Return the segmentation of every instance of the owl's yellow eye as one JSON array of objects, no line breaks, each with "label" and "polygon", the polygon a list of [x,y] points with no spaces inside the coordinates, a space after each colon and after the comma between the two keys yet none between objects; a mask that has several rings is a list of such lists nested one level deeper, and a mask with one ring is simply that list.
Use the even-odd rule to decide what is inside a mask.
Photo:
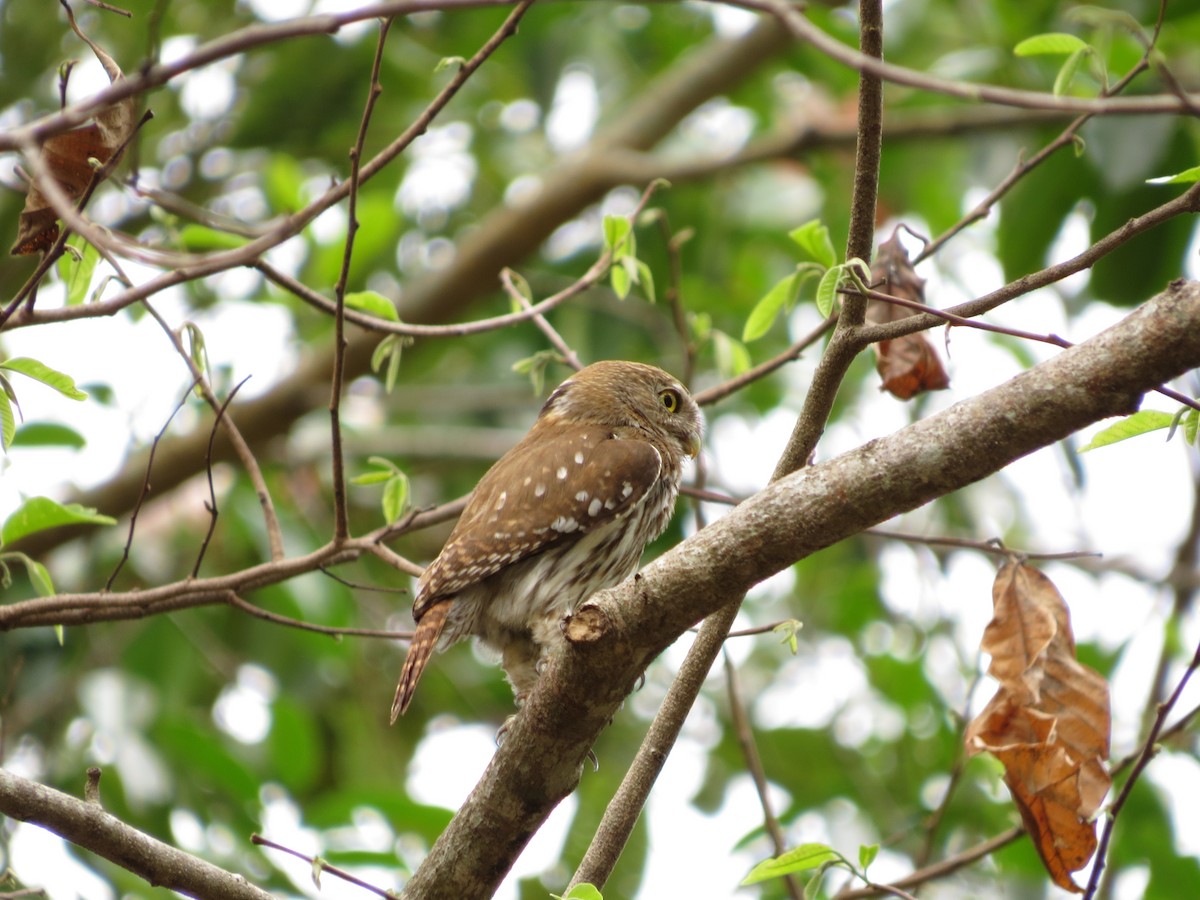
[{"label": "owl's yellow eye", "polygon": [[665,408],[670,412],[675,412],[679,408],[680,400],[680,395],[675,390],[667,389],[659,392],[659,398]]}]

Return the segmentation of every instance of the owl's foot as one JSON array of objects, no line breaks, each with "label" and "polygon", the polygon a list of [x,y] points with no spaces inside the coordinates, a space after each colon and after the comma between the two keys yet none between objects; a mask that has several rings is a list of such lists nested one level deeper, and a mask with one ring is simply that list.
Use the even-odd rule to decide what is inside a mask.
[{"label": "owl's foot", "polygon": [[512,714],[506,718],[504,722],[496,733],[495,740],[497,748],[501,747],[506,737],[509,730],[516,718],[516,714]]}]

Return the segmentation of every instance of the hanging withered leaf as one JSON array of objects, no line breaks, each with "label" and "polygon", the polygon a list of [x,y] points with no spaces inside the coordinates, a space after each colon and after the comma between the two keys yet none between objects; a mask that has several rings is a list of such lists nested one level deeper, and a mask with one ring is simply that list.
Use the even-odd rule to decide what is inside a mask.
[{"label": "hanging withered leaf", "polygon": [[[904,400],[910,399],[919,392],[946,389],[949,385],[949,379],[935,349],[925,335],[918,333],[875,344],[876,367],[882,379],[881,388]],[[880,244],[872,269],[872,276],[882,292],[924,305],[924,280],[918,277],[899,238],[898,228],[889,239]],[[870,324],[881,324],[916,315],[917,311],[900,305],[873,299],[868,302],[866,318]]]},{"label": "hanging withered leaf", "polygon": [[[45,165],[68,198],[74,203],[84,194],[95,175],[97,165],[105,165],[125,146],[135,127],[135,98],[129,97],[98,112],[91,124],[48,138],[41,147]],[[24,207],[19,219],[17,239],[11,251],[14,256],[44,252],[52,246],[59,236],[58,216],[35,179],[29,188]],[[72,30],[92,49],[112,83],[120,80],[124,75],[111,56],[81,31],[69,7],[64,4]]]},{"label": "hanging withered leaf", "polygon": [[1067,890],[1082,893],[1069,874],[1084,867],[1097,849],[1094,817],[1112,784],[1104,762],[1109,754],[1111,723],[1108,685],[1101,675],[1077,661],[1067,605],[1049,578],[1034,568],[1009,559],[998,572],[993,589],[994,617],[985,630],[981,649],[993,657],[988,672],[1001,684],[996,694],[968,728],[964,739],[969,756],[987,750],[1003,763],[1006,781],[1026,828],[1054,883]]}]

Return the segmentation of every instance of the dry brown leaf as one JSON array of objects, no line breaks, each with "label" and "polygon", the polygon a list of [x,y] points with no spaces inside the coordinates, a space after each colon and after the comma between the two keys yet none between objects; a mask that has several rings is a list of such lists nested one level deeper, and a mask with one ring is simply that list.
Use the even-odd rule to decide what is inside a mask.
[{"label": "dry brown leaf", "polygon": [[[883,380],[881,388],[906,401],[922,391],[946,389],[950,381],[933,346],[923,334],[914,334],[876,344],[876,368]],[[880,244],[872,270],[873,281],[881,284],[880,289],[888,294],[925,305],[924,280],[917,275],[899,239],[898,229],[888,240]],[[873,324],[881,324],[916,315],[916,311],[900,305],[877,300],[869,300],[866,320]]]},{"label": "dry brown leaf", "polygon": [[[135,127],[135,99],[130,97],[97,113],[93,123],[49,138],[42,145],[44,160],[55,180],[71,201],[77,201],[91,184],[95,171],[92,159],[102,165],[107,164],[124,146]],[[58,217],[36,181],[29,189],[19,221],[17,239],[11,251],[12,255],[25,255],[47,251],[59,236]],[[112,83],[124,75],[111,56],[80,30],[70,9],[66,7],[70,25],[77,35],[88,44],[104,68]]]},{"label": "dry brown leaf", "polygon": [[1109,754],[1111,724],[1108,685],[1098,673],[1077,661],[1067,606],[1051,581],[1037,569],[1009,560],[999,570],[993,588],[994,617],[985,630],[981,649],[993,657],[988,672],[1001,683],[998,692],[968,728],[964,739],[968,755],[988,751],[1003,763],[1007,784],[1026,827],[1054,882],[1064,889],[1082,893],[1069,874],[1085,866],[1097,847],[1094,818],[1112,783],[1104,764]]}]

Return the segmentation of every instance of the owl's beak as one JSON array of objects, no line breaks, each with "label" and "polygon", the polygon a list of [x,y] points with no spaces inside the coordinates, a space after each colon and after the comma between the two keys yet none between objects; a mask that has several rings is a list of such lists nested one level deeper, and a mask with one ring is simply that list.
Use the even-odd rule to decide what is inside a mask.
[{"label": "owl's beak", "polygon": [[689,456],[694,459],[698,457],[701,451],[701,437],[697,434],[690,435],[690,437],[686,448]]}]

